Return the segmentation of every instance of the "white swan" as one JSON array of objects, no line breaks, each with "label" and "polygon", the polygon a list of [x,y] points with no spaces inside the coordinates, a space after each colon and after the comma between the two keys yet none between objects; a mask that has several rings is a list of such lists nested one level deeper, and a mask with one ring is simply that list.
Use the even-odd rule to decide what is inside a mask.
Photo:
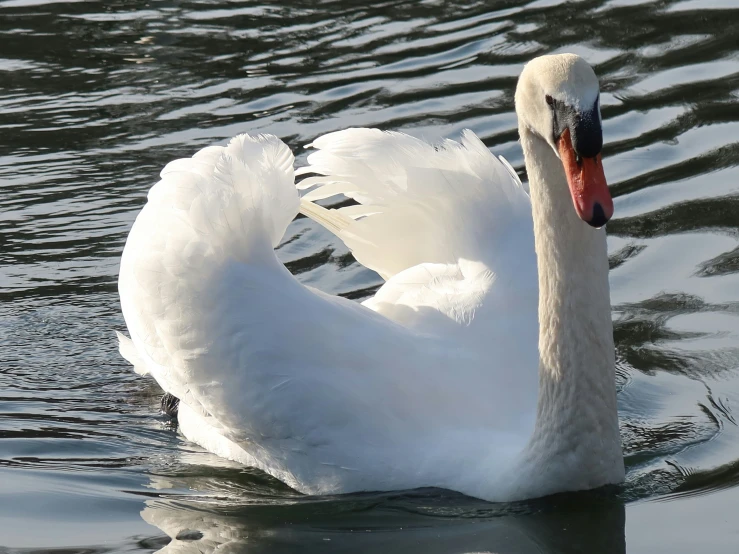
[{"label": "white swan", "polygon": [[[508,163],[492,155],[472,132],[435,147],[403,134],[355,128],[318,138],[305,171],[321,175],[302,181],[301,186],[319,186],[300,201],[294,185],[293,155],[275,136],[236,136],[227,147],[211,147],[167,165],[132,228],[122,257],[119,285],[122,307],[131,340],[119,334],[121,351],[140,373],[150,373],[166,391],[181,399],[179,421],[183,435],[212,452],[264,470],[302,492],[314,494],[436,486],[499,502],[622,482],[624,470],[617,417],[606,239],[602,226],[614,211],[599,158],[602,142],[598,81],[588,64],[573,54],[540,57],[527,64],[517,86],[516,105],[531,194],[530,199]],[[342,238],[360,262],[382,274],[387,283],[363,305],[300,285],[273,254],[299,208]],[[356,199],[360,205],[329,211],[310,201],[340,193]]]}]

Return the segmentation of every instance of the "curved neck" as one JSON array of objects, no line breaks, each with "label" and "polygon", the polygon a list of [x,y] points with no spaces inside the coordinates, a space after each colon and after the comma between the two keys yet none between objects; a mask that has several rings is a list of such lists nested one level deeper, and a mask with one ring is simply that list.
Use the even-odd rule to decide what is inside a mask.
[{"label": "curved neck", "polygon": [[539,284],[539,391],[535,431],[527,448],[530,457],[546,458],[546,464],[540,459],[534,466],[554,468],[560,475],[541,475],[557,490],[589,488],[622,481],[624,471],[618,424],[615,383],[615,357],[608,277],[608,263],[605,231],[593,229],[577,217],[561,162],[546,142],[522,127],[520,133],[530,184]]}]

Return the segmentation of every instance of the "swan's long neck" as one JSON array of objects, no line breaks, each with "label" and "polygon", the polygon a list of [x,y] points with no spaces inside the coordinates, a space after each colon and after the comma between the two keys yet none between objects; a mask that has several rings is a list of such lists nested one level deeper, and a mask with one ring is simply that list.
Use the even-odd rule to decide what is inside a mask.
[{"label": "swan's long neck", "polygon": [[535,431],[527,449],[529,457],[539,469],[545,467],[557,474],[540,476],[559,489],[589,488],[622,481],[624,472],[616,404],[614,347],[608,277],[608,263],[605,231],[591,228],[576,215],[561,161],[546,142],[523,127],[520,131],[530,184],[539,282],[539,393]]}]

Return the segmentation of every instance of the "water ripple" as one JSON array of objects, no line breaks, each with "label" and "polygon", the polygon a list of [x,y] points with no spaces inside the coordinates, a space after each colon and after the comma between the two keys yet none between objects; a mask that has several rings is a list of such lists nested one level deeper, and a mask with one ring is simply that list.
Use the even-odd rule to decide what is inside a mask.
[{"label": "water ripple", "polygon": [[[654,498],[687,503],[736,485],[739,336],[739,204],[739,53],[736,43],[739,8],[731,0],[557,0],[482,2],[375,2],[368,6],[345,1],[276,3],[0,0],[0,360],[0,479],[13,485],[0,492],[0,519],[13,520],[8,546],[61,546],[113,542],[130,551],[158,548],[190,545],[207,552],[226,542],[271,551],[305,545],[321,550],[346,548],[351,529],[373,530],[353,551],[365,549],[445,551],[451,545],[473,551],[513,545],[500,537],[520,537],[517,547],[556,550],[572,540],[555,529],[580,529],[584,552],[624,552],[624,502]],[[587,57],[601,78],[605,165],[616,201],[617,218],[608,226],[623,441],[628,463],[628,483],[613,496],[576,496],[539,503],[499,507],[437,491],[315,500],[301,497],[264,475],[223,462],[182,441],[158,409],[158,388],[133,374],[117,353],[111,330],[123,328],[116,290],[118,260],[129,228],[164,163],[244,131],[277,133],[304,159],[302,147],[320,134],[351,126],[382,126],[433,139],[472,129],[523,173],[512,94],[523,63],[538,54],[568,51]],[[382,280],[355,262],[345,246],[311,221],[300,217],[291,224],[277,253],[302,282],[357,300],[373,293]],[[49,527],[49,539],[33,539],[39,520]],[[162,528],[156,536],[138,516],[145,498],[144,518]],[[625,533],[646,544],[633,518]],[[410,531],[404,536],[389,531],[403,525]]]}]

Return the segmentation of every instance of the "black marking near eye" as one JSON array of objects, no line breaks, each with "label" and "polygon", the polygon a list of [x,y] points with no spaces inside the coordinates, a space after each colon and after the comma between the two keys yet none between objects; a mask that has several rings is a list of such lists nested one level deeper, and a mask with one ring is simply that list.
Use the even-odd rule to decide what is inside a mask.
[{"label": "black marking near eye", "polygon": [[547,95],[547,102],[552,109],[553,121],[553,135],[556,142],[561,136],[565,129],[569,127],[570,121],[575,111],[564,104],[564,103],[554,99],[551,96]]},{"label": "black marking near eye", "polygon": [[597,99],[591,109],[577,114],[577,118],[574,127],[571,131],[573,147],[577,153],[583,157],[593,158],[601,152],[603,143],[602,134],[602,129],[600,120],[598,107],[599,103]]},{"label": "black marking near eye", "polygon": [[591,109],[579,112],[572,107],[547,95],[547,103],[551,106],[553,118],[553,137],[555,142],[559,140],[563,132],[569,128],[573,148],[578,158],[582,157],[593,158],[601,152],[603,142],[601,123],[599,115],[599,99],[597,99]]}]

